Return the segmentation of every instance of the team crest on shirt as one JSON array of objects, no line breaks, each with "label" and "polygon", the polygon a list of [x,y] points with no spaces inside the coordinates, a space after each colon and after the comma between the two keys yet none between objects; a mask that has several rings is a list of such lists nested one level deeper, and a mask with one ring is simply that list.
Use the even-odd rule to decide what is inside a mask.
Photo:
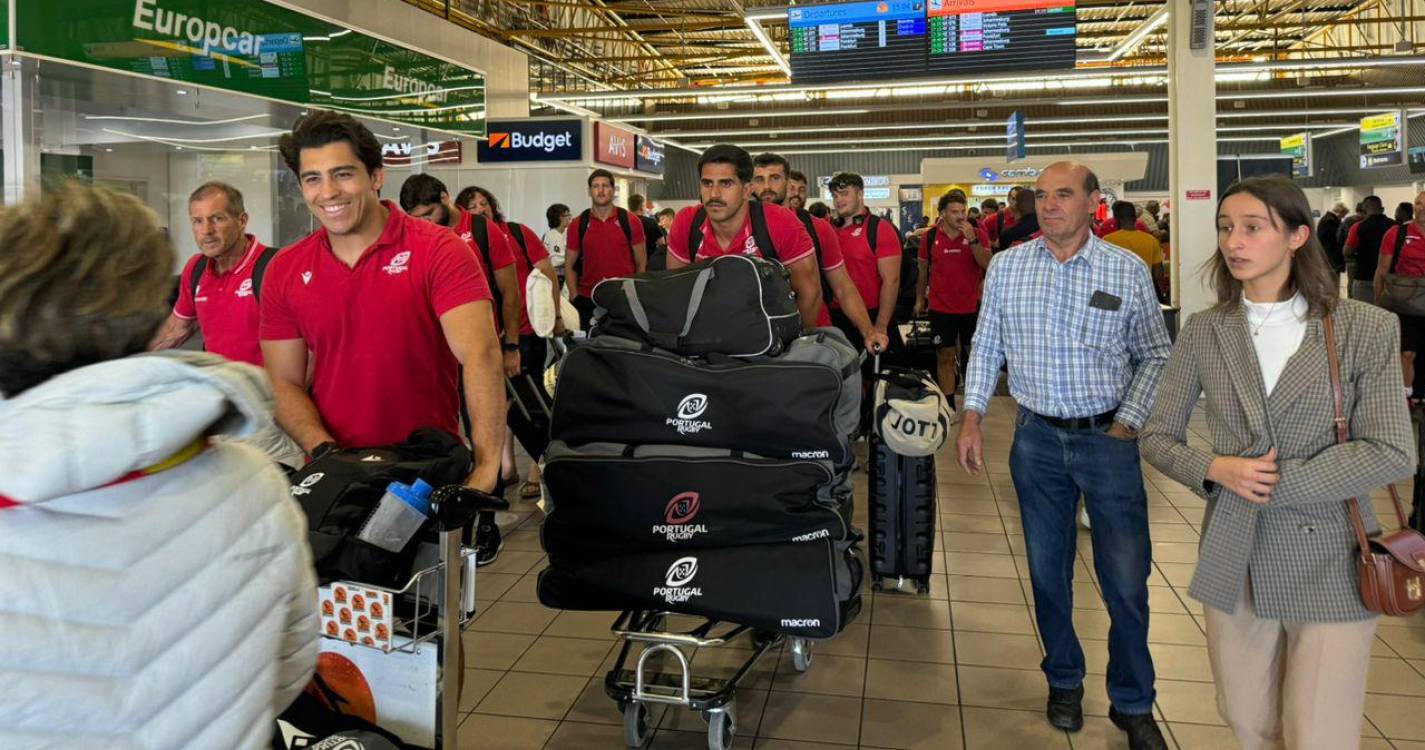
[{"label": "team crest on shirt", "polygon": [[236,296],[240,298],[245,297],[252,296],[253,292],[253,286],[252,279],[248,278],[243,280],[236,292]]},{"label": "team crest on shirt", "polygon": [[404,251],[394,256],[389,264],[383,267],[383,270],[390,275],[397,275],[408,270],[408,263],[411,255],[410,251]]},{"label": "team crest on shirt", "polygon": [[863,229],[858,226],[851,233],[851,237],[859,237],[863,234]]},{"label": "team crest on shirt", "polygon": [[743,254],[749,256],[758,254],[758,249],[755,238],[750,236],[745,240]]},{"label": "team crest on shirt", "polygon": [[304,285],[308,285],[311,280],[313,275],[311,271],[306,271],[301,274],[302,282],[303,280]]},{"label": "team crest on shirt", "polygon": [[462,241],[469,243],[473,240],[473,236],[472,232],[462,232],[459,236]]}]

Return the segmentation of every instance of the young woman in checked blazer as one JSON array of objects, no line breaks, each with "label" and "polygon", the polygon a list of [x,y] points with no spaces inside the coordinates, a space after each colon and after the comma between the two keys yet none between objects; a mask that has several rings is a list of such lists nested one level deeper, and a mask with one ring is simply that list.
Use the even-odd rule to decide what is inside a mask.
[{"label": "young woman in checked blazer", "polygon": [[[1338,297],[1335,276],[1312,229],[1308,200],[1295,184],[1283,177],[1255,177],[1240,181],[1224,193],[1217,215],[1218,250],[1206,267],[1219,304],[1188,319],[1164,372],[1155,405],[1139,439],[1147,461],[1207,500],[1198,563],[1188,594],[1205,604],[1207,638],[1219,710],[1244,749],[1345,750],[1358,747],[1370,650],[1377,620],[1361,603],[1355,566],[1357,541],[1343,499],[1357,496],[1371,533],[1377,530],[1369,492],[1413,473],[1417,458],[1400,374],[1398,317],[1382,309]],[[1329,314],[1333,322],[1351,440],[1336,444],[1333,397],[1322,319]],[[1202,395],[1212,448],[1188,443],[1185,429]]]}]

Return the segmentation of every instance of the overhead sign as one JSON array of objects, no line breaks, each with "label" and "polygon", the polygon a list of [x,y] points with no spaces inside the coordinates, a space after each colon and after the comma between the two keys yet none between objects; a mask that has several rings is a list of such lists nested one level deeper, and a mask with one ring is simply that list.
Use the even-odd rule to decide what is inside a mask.
[{"label": "overhead sign", "polygon": [[1298,133],[1281,138],[1279,142],[1280,153],[1292,158],[1292,177],[1307,177],[1312,175],[1312,156],[1311,139],[1309,133]]},{"label": "overhead sign", "polygon": [[1000,180],[1020,180],[1035,179],[1040,175],[1042,170],[1032,167],[1023,167],[998,170],[990,167],[985,167],[978,172],[979,177],[986,182],[996,182]]},{"label": "overhead sign", "polygon": [[531,162],[542,161],[577,161],[583,159],[582,144],[582,121],[577,119],[524,121],[490,121],[488,137],[477,145],[477,160],[482,163]]},{"label": "overhead sign", "polygon": [[1403,138],[1402,117],[1399,111],[1363,117],[1360,126],[1360,168],[1370,168],[1401,165],[1403,161],[1405,151]]},{"label": "overhead sign", "polygon": [[595,122],[595,145],[594,161],[605,164],[633,169],[636,165],[635,148],[635,135],[628,131],[611,126],[603,122]]},{"label": "overhead sign", "polygon": [[798,83],[889,78],[907,78],[925,75],[927,42],[924,2],[920,0],[863,0],[854,2],[795,6],[787,8],[791,78]]},{"label": "overhead sign", "polygon": [[1017,110],[1007,119],[1006,130],[1006,161],[1011,163],[1025,158],[1027,154],[1025,128],[1025,118],[1023,110]]},{"label": "overhead sign", "polygon": [[972,75],[998,71],[1072,69],[1076,60],[1076,10],[1074,0],[929,0],[927,4],[928,42],[927,73],[931,75]]},{"label": "overhead sign", "polygon": [[384,167],[403,167],[415,164],[460,164],[463,160],[463,144],[457,140],[413,144],[409,142],[387,142],[382,145],[382,159]]},{"label": "overhead sign", "polygon": [[8,41],[18,50],[93,66],[351,113],[462,135],[485,135],[485,79],[479,72],[260,0],[9,0],[15,19],[15,38]]},{"label": "overhead sign", "polygon": [[650,138],[639,134],[636,138],[636,156],[635,165],[637,170],[661,175],[664,170],[665,151],[663,146]]}]

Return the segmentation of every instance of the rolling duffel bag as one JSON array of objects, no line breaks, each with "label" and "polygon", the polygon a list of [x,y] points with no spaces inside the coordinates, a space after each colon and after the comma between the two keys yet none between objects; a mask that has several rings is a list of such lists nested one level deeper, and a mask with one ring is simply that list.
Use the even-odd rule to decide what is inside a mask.
[{"label": "rolling duffel bag", "polygon": [[610,335],[639,341],[685,356],[720,354],[731,356],[776,355],[802,332],[802,322],[791,290],[788,271],[778,262],[749,256],[735,255],[714,258],[671,271],[660,271],[603,280],[593,289],[592,300],[599,308],[590,336]]},{"label": "rolling duffel bag", "polygon": [[824,328],[794,339],[781,356],[748,359],[716,358],[711,361],[697,361],[653,349],[636,341],[605,336],[571,349],[561,362],[552,418],[552,438],[574,446],[595,442],[678,445],[741,450],[765,457],[831,460],[838,468],[850,462],[850,444],[858,425],[861,391],[860,356],[839,330]]},{"label": "rolling duffel bag", "polygon": [[653,610],[707,617],[798,637],[827,638],[834,636],[859,613],[863,567],[854,545],[822,539],[801,543],[738,546],[729,548],[626,554],[575,566],[552,565],[540,573],[537,590],[541,603],[550,608],[591,611]]},{"label": "rolling duffel bag", "polygon": [[549,506],[541,533],[545,551],[559,564],[597,559],[627,551],[689,550],[740,545],[807,541],[821,537],[841,542],[851,537],[852,494],[848,474],[836,472],[828,461],[769,459],[726,450],[667,446],[584,445],[576,449],[556,440],[546,455],[543,474]]}]

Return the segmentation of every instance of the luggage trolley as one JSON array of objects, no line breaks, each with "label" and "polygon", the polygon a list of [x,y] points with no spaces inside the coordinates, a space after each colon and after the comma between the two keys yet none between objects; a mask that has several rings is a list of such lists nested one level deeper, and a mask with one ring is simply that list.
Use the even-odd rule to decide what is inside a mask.
[{"label": "luggage trolley", "polygon": [[[461,635],[476,614],[476,549],[462,545],[462,535],[480,511],[508,509],[508,502],[500,498],[457,485],[439,487],[432,495],[429,514],[438,533],[437,542],[424,544],[418,553],[412,575],[402,587],[394,588],[356,582],[334,581],[331,585],[389,595],[392,603],[392,646],[388,649],[358,642],[351,645],[367,647],[378,652],[415,654],[424,648],[434,648],[437,655],[437,686],[435,746],[438,750],[458,750],[459,700],[461,668]],[[351,642],[323,631],[322,637]],[[450,570],[458,571],[456,575],[445,575]]]},{"label": "luggage trolley", "polygon": [[[794,670],[805,673],[812,661],[811,641],[710,619],[686,632],[673,632],[667,629],[667,611],[623,611],[610,629],[621,641],[619,659],[605,677],[605,692],[616,701],[623,718],[625,743],[631,748],[645,748],[652,736],[648,704],[666,704],[701,712],[708,725],[708,750],[729,750],[736,730],[735,693],[737,685],[766,653],[790,639]],[[753,654],[729,678],[693,677],[687,649],[702,649],[725,645],[749,632],[754,646]],[[650,658],[657,654],[670,654],[679,670],[675,675],[659,671],[648,675]],[[645,644],[638,656],[634,669],[627,669],[634,643]]]}]

